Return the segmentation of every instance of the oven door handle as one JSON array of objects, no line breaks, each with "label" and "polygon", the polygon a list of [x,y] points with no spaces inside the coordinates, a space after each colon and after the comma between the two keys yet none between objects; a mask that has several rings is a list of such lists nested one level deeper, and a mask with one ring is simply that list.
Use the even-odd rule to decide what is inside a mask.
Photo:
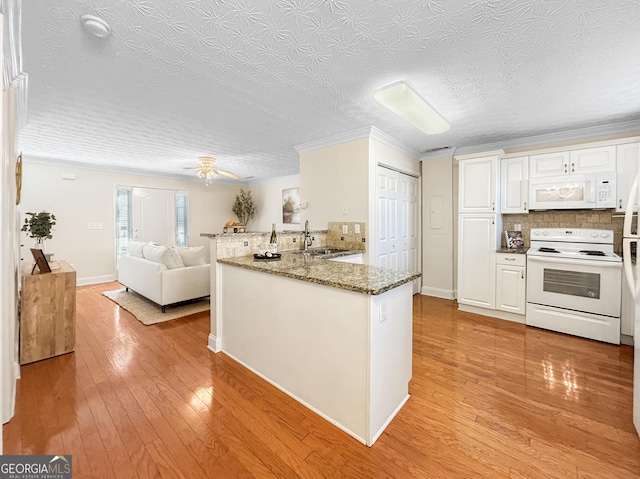
[{"label": "oven door handle", "polygon": [[591,260],[577,260],[566,258],[556,258],[544,256],[532,256],[527,256],[527,261],[541,263],[561,264],[598,267],[609,268],[622,268],[622,262],[615,262]]}]

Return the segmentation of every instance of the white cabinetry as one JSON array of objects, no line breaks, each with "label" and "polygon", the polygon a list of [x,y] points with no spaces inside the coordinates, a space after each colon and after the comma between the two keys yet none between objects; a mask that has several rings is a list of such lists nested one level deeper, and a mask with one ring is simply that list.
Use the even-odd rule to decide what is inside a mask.
[{"label": "white cabinetry", "polygon": [[616,146],[605,146],[607,147],[590,148],[570,151],[570,163],[569,174],[575,174],[611,172],[616,172]]},{"label": "white cabinetry", "polygon": [[[627,203],[628,193],[638,172],[638,158],[640,155],[640,143],[631,143],[617,146],[617,185],[616,212],[625,212]],[[637,211],[637,204],[635,204],[633,211]]]},{"label": "white cabinetry", "polygon": [[525,315],[526,299],[526,256],[523,254],[513,254],[497,253],[496,258],[496,309],[521,315]]},{"label": "white cabinetry", "polygon": [[459,219],[458,262],[457,295],[458,303],[485,308],[495,309],[495,259],[497,246],[498,228],[495,214],[460,214]]},{"label": "white cabinetry", "polygon": [[616,172],[616,146],[599,147],[582,149],[567,151],[534,155],[530,155],[530,178],[579,174],[610,172]]},{"label": "white cabinetry", "polygon": [[498,179],[497,176],[498,154],[479,158],[459,160],[459,213],[496,213],[496,195]]},{"label": "white cabinetry", "polygon": [[519,157],[517,158],[503,159],[501,162],[500,174],[501,196],[501,213],[508,214],[527,213],[528,186],[529,168],[528,157]]},{"label": "white cabinetry", "polygon": [[564,175],[569,173],[569,159],[570,155],[568,151],[563,152],[551,153],[544,154],[532,155],[529,158],[529,177],[534,178],[552,176]]}]

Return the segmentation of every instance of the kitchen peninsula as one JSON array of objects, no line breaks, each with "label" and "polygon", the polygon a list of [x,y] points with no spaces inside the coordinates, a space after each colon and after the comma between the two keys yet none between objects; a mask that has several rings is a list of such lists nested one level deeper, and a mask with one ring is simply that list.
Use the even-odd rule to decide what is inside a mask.
[{"label": "kitchen peninsula", "polygon": [[222,351],[363,443],[371,446],[408,399],[408,385],[412,372],[412,281],[420,277],[419,273],[401,272],[364,265],[340,262],[299,252],[284,252],[279,260],[255,260],[252,255],[217,259],[217,280],[212,286],[212,316],[216,321],[216,351]]}]

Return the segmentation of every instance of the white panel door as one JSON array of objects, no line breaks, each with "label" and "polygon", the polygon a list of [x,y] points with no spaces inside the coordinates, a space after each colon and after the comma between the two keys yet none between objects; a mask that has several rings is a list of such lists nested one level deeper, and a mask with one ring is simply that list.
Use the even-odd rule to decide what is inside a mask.
[{"label": "white panel door", "polygon": [[[638,172],[638,164],[640,156],[640,143],[632,143],[628,144],[618,145],[616,158],[617,166],[617,181],[616,188],[617,192],[616,207],[616,212],[622,212],[626,211],[628,195],[634,180]],[[634,205],[633,211],[637,213],[637,201]]]},{"label": "white panel door", "polygon": [[[378,165],[377,172],[377,214],[378,218],[377,233],[377,266],[398,270],[420,271],[418,264],[419,258],[418,246],[419,242],[419,182],[417,178]],[[419,292],[419,280],[413,282],[413,290],[414,294]]]},{"label": "white panel door", "polygon": [[175,194],[174,190],[168,190],[160,189],[132,187],[132,224],[133,240],[147,242],[152,241],[160,244],[175,244]]},{"label": "white panel door", "polygon": [[528,157],[519,157],[501,160],[501,213],[506,214],[523,213],[527,213],[528,185]]},{"label": "white panel door", "polygon": [[378,266],[397,270],[399,261],[398,246],[398,197],[399,189],[397,172],[384,168],[378,167],[377,176],[377,213],[378,217],[377,234],[377,253],[378,257],[377,262]]},{"label": "white panel door", "polygon": [[496,211],[497,156],[490,156],[459,161],[459,213],[490,213]]},{"label": "white panel door", "polygon": [[458,303],[491,309],[495,309],[496,244],[497,227],[496,222],[496,215],[487,214],[483,215],[459,215],[458,268]]}]

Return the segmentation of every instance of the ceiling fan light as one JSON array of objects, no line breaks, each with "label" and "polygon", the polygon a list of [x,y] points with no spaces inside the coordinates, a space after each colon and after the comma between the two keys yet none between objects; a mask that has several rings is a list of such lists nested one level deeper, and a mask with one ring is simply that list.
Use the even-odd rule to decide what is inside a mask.
[{"label": "ceiling fan light", "polygon": [[387,86],[377,91],[374,95],[375,99],[384,106],[415,126],[427,134],[439,134],[448,131],[450,126],[444,119],[407,85],[403,82],[398,82]]}]

